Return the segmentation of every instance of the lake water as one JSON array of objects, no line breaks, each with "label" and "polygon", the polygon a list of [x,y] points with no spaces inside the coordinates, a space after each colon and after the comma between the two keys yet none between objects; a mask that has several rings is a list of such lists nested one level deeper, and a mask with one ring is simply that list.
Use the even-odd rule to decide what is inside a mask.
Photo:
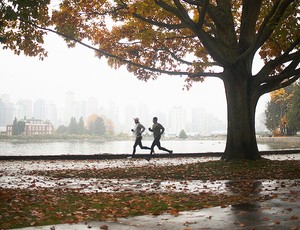
[{"label": "lake water", "polygon": [[[3,156],[9,155],[13,156],[24,155],[83,155],[106,154],[132,154],[132,149],[133,141],[117,141],[98,143],[85,141],[81,142],[56,142],[34,143],[31,142],[27,143],[0,142],[0,155]],[[176,153],[187,153],[222,152],[224,151],[226,142],[225,140],[190,140],[186,141],[170,140],[162,140],[161,143],[162,146],[172,150]],[[288,149],[300,149],[300,143],[292,146],[285,144],[271,144],[257,144],[260,151]],[[137,154],[148,154],[150,150],[142,150],[137,147]],[[151,146],[152,141],[143,141],[143,145]],[[156,147],[155,151],[157,154],[161,152]]]}]

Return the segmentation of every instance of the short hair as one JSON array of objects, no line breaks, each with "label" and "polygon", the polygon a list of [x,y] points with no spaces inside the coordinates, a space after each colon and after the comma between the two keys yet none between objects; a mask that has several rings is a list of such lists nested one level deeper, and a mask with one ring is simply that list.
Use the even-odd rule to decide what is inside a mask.
[{"label": "short hair", "polygon": [[153,117],[153,120],[158,120],[158,118],[157,117]]}]

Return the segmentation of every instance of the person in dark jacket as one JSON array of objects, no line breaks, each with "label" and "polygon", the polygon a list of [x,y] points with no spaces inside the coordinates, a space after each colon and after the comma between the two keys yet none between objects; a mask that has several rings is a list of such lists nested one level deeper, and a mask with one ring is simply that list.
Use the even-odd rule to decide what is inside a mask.
[{"label": "person in dark jacket", "polygon": [[151,150],[149,158],[147,158],[148,162],[150,159],[150,158],[154,151],[154,147],[156,146],[161,150],[168,152],[170,154],[174,153],[173,152],[172,150],[169,150],[161,146],[160,142],[161,136],[164,133],[165,129],[159,122],[158,124],[158,118],[156,117],[153,118],[153,123],[152,128],[149,128],[149,131],[153,132],[154,139],[153,142],[151,146]]}]

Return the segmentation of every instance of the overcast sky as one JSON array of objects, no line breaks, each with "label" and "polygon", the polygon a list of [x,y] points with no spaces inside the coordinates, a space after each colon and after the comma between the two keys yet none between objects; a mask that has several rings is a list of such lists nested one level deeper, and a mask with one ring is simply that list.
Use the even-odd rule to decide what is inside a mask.
[{"label": "overcast sky", "polygon": [[[78,45],[74,48],[68,48],[63,40],[55,34],[49,34],[45,42],[45,47],[49,53],[47,58],[43,61],[38,60],[38,57],[15,56],[11,50],[0,50],[0,96],[3,94],[10,94],[12,102],[17,102],[19,98],[32,100],[41,99],[55,103],[59,108],[64,106],[66,92],[71,91],[75,93],[75,100],[80,101],[86,100],[90,97],[98,98],[100,104],[106,105],[112,101],[121,106],[129,104],[136,105],[141,102],[148,104],[150,110],[168,108],[174,105],[181,105],[187,109],[202,107],[209,113],[211,113],[225,121],[226,119],[226,103],[223,82],[215,78],[208,78],[202,83],[197,83],[188,91],[182,89],[184,85],[184,79],[176,76],[160,76],[157,80],[145,82],[138,80],[134,75],[127,72],[125,68],[114,70],[107,66],[105,59],[96,58],[93,51]],[[260,100],[257,109],[257,113],[264,111],[266,102],[270,96],[266,95]]]}]

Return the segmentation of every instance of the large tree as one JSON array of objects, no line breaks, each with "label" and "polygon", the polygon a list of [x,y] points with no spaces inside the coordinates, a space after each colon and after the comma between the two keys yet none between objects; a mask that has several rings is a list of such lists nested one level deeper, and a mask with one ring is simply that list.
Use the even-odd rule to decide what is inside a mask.
[{"label": "large tree", "polygon": [[[258,100],[264,94],[289,85],[299,79],[300,42],[299,9],[300,1],[294,0],[139,0],[63,0],[58,11],[53,12],[52,18],[55,29],[46,28],[37,24],[36,27],[61,34],[72,47],[77,42],[95,50],[98,56],[107,58],[109,64],[116,68],[126,64],[128,71],[133,73],[141,80],[155,79],[159,74],[186,76],[188,88],[193,82],[202,81],[207,77],[216,77],[223,80],[227,99],[228,123],[227,141],[223,159],[256,159],[260,158],[255,135],[255,111]],[[253,61],[256,54],[262,58],[265,64],[257,73],[253,73]]]}]

